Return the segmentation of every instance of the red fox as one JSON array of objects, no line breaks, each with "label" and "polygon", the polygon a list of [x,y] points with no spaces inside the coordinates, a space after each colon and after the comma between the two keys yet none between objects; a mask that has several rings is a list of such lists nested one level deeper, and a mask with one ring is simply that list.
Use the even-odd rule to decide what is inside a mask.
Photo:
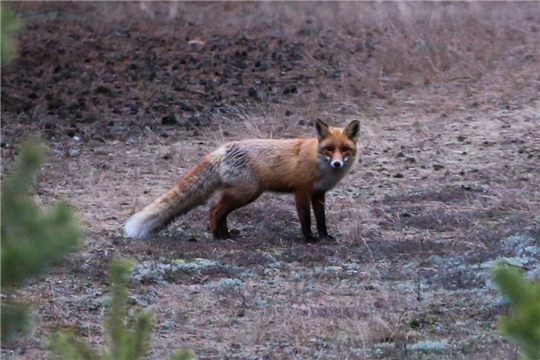
[{"label": "red fox", "polygon": [[327,231],[325,216],[325,193],[336,185],[351,169],[357,161],[357,143],[361,124],[356,119],[344,128],[330,127],[320,120],[316,120],[317,137],[309,139],[259,139],[229,142],[225,144],[205,157],[187,173],[174,187],[128,219],[125,225],[125,232],[128,237],[143,238],[151,232],[162,228],[179,216],[204,203],[217,190],[221,190],[221,198],[210,210],[210,228],[214,239],[230,238],[227,223],[227,216],[233,211],[254,201],[265,191],[293,193],[303,235],[307,243],[319,240],[313,236],[311,228],[310,202],[313,207],[319,238],[332,238]]}]

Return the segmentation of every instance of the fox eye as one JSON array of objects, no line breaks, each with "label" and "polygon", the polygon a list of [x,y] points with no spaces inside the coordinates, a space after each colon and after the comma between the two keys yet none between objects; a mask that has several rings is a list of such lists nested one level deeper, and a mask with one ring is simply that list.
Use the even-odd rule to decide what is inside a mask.
[{"label": "fox eye", "polygon": [[349,147],[344,147],[346,146],[342,147],[341,148],[341,152],[347,152],[351,150]]},{"label": "fox eye", "polygon": [[325,147],[325,150],[330,152],[334,152],[335,149],[334,146],[330,145],[330,146]]}]

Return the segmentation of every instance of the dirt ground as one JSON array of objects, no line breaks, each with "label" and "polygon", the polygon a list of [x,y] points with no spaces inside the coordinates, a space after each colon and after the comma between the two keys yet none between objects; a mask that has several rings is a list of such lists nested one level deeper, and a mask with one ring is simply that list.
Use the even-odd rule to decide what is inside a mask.
[{"label": "dirt ground", "polygon": [[[154,315],[152,343],[147,359],[164,359],[176,348],[187,347],[201,359],[516,359],[517,348],[497,334],[497,319],[510,311],[490,280],[490,268],[501,258],[523,269],[529,278],[540,279],[540,9],[537,2],[447,2],[239,3],[235,2],[167,3],[136,2],[10,3],[25,22],[18,60],[1,71],[2,175],[7,173],[23,138],[41,138],[50,152],[35,185],[35,198],[43,208],[60,200],[69,200],[85,223],[85,246],[45,276],[30,282],[19,295],[33,304],[33,331],[15,344],[2,344],[3,359],[45,359],[47,338],[57,329],[70,328],[98,348],[104,347],[103,319],[109,261],[117,255],[135,260],[130,285],[130,312],[148,308]],[[173,185],[201,157],[225,141],[249,138],[312,137],[315,118],[341,126],[356,118],[361,121],[361,164],[327,196],[327,223],[337,242],[303,244],[292,196],[268,194],[229,217],[236,239],[214,242],[207,231],[208,206],[199,207],[147,241],[124,239],[121,228],[127,217]]]}]

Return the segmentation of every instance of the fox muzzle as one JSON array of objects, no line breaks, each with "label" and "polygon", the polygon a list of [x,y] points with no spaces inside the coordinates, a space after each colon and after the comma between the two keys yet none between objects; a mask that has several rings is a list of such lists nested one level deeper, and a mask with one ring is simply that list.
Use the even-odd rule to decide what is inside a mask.
[{"label": "fox muzzle", "polygon": [[342,168],[344,165],[344,163],[340,161],[335,160],[337,161],[331,161],[331,166],[336,169]]}]

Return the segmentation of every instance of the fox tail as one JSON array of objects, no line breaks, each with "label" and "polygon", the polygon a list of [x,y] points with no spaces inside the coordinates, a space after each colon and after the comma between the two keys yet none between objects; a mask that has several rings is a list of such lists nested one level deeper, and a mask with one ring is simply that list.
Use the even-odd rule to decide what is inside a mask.
[{"label": "fox tail", "polygon": [[152,232],[160,229],[164,227],[178,216],[182,215],[194,208],[205,203],[208,198],[221,186],[221,180],[219,174],[219,158],[208,156],[192,168],[186,174],[175,186],[141,210],[129,218],[126,223],[124,229],[126,236],[132,238],[143,238]]}]

